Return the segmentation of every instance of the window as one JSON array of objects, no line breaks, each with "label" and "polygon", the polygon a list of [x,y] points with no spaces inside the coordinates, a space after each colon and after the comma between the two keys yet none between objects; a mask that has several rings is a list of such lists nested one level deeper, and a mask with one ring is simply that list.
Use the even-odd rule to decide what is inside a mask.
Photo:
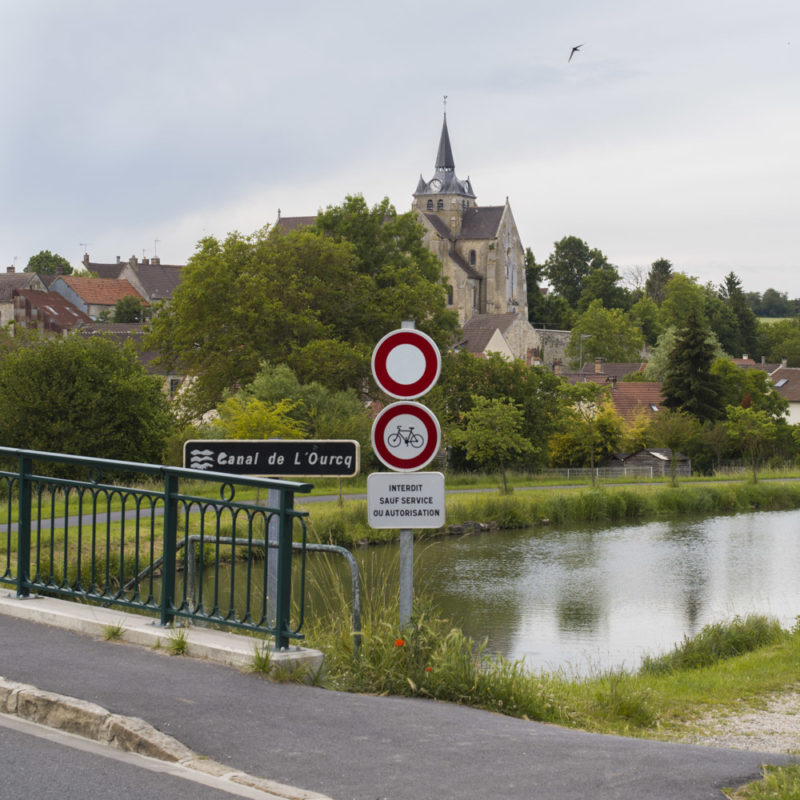
[{"label": "window", "polygon": [[449,285],[447,287],[447,303],[448,305],[452,305],[454,296],[453,287]]},{"label": "window", "polygon": [[443,199],[439,199],[437,202],[437,211],[445,210],[444,209],[444,203]]},{"label": "window", "polygon": [[474,249],[469,251],[469,262],[470,266],[475,266],[476,264],[476,252]]},{"label": "window", "polygon": [[785,379],[781,379],[775,383],[775,388],[780,388],[784,386],[788,383],[788,379],[783,378]]},{"label": "window", "polygon": [[428,211],[432,211],[433,209],[433,200],[431,199],[430,198],[427,202],[426,206]]}]

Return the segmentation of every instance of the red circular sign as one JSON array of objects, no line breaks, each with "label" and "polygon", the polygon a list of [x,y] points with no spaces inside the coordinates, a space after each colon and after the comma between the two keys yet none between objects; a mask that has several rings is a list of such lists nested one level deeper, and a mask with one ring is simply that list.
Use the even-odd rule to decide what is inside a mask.
[{"label": "red circular sign", "polygon": [[386,407],[377,415],[372,428],[372,443],[374,451],[381,462],[394,471],[409,472],[421,469],[432,461],[439,450],[441,439],[441,430],[436,416],[426,406],[413,402],[397,402]]},{"label": "red circular sign", "polygon": [[376,346],[372,355],[372,373],[378,385],[386,394],[399,399],[413,399],[426,393],[436,384],[441,368],[441,355],[434,341],[428,335],[414,329],[397,329],[383,337]]}]

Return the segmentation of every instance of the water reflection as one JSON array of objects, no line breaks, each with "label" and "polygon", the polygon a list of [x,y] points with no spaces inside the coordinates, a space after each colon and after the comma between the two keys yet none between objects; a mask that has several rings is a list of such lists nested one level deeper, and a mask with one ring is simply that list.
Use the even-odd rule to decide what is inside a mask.
[{"label": "water reflection", "polygon": [[[800,535],[800,511],[756,513],[696,521],[662,522],[618,527],[508,531],[428,540],[415,545],[415,589],[431,596],[446,615],[476,641],[486,639],[489,651],[524,660],[534,669],[564,668],[582,675],[594,668],[636,667],[644,654],[666,651],[685,636],[695,634],[708,623],[750,613],[769,613],[789,628],[800,611]],[[366,584],[365,599],[397,592],[398,552],[392,545],[356,551]],[[319,581],[314,572],[336,570],[336,563],[309,554],[307,618],[326,601],[314,587],[332,584],[327,574]],[[341,563],[340,584],[349,588],[349,578]]]},{"label": "water reflection", "polygon": [[[546,669],[565,667],[581,674],[594,667],[624,666],[635,669],[644,654],[665,651],[706,624],[739,614],[769,613],[789,628],[800,611],[800,582],[796,577],[800,563],[800,511],[749,514],[696,521],[662,522],[610,528],[501,532],[473,535],[457,540],[445,539],[417,549],[416,575],[418,587],[431,594],[447,614],[475,639],[487,638],[489,649],[512,658],[524,658],[532,667]],[[379,548],[388,557],[394,557],[393,548]]]}]

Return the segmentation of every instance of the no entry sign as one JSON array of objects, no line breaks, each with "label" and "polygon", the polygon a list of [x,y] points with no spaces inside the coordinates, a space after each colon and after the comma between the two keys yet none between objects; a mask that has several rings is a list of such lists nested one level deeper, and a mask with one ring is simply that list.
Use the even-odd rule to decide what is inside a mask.
[{"label": "no entry sign", "polygon": [[372,445],[375,453],[381,462],[392,470],[404,472],[409,472],[421,469],[431,462],[439,450],[441,439],[441,430],[436,416],[424,406],[415,402],[406,401],[394,403],[384,408],[375,419],[372,430]]},{"label": "no entry sign", "polygon": [[404,328],[393,331],[382,338],[375,347],[372,357],[372,373],[379,387],[387,394],[394,398],[410,400],[421,396],[427,392],[436,384],[441,368],[441,358],[439,350],[434,341],[426,334],[411,328]]}]

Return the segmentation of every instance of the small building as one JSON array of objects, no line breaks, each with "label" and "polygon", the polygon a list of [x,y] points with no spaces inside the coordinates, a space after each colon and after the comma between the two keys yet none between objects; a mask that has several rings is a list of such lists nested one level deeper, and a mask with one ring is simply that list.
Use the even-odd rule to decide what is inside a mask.
[{"label": "small building", "polygon": [[161,300],[170,300],[175,289],[181,281],[183,266],[162,264],[159,257],[145,258],[140,262],[134,255],[127,261],[122,261],[118,256],[115,263],[100,263],[91,261],[88,253],[84,253],[83,266],[91,275],[100,278],[119,280],[127,280],[149,304]]},{"label": "small building", "polygon": [[777,393],[790,404],[787,419],[788,424],[792,425],[800,423],[800,368],[786,366],[785,362],[769,373],[769,377]]},{"label": "small building", "polygon": [[691,460],[686,456],[667,448],[646,448],[631,454],[615,454],[608,459],[604,466],[607,474],[657,476],[672,476],[673,461],[676,476],[686,477],[691,475]]}]

